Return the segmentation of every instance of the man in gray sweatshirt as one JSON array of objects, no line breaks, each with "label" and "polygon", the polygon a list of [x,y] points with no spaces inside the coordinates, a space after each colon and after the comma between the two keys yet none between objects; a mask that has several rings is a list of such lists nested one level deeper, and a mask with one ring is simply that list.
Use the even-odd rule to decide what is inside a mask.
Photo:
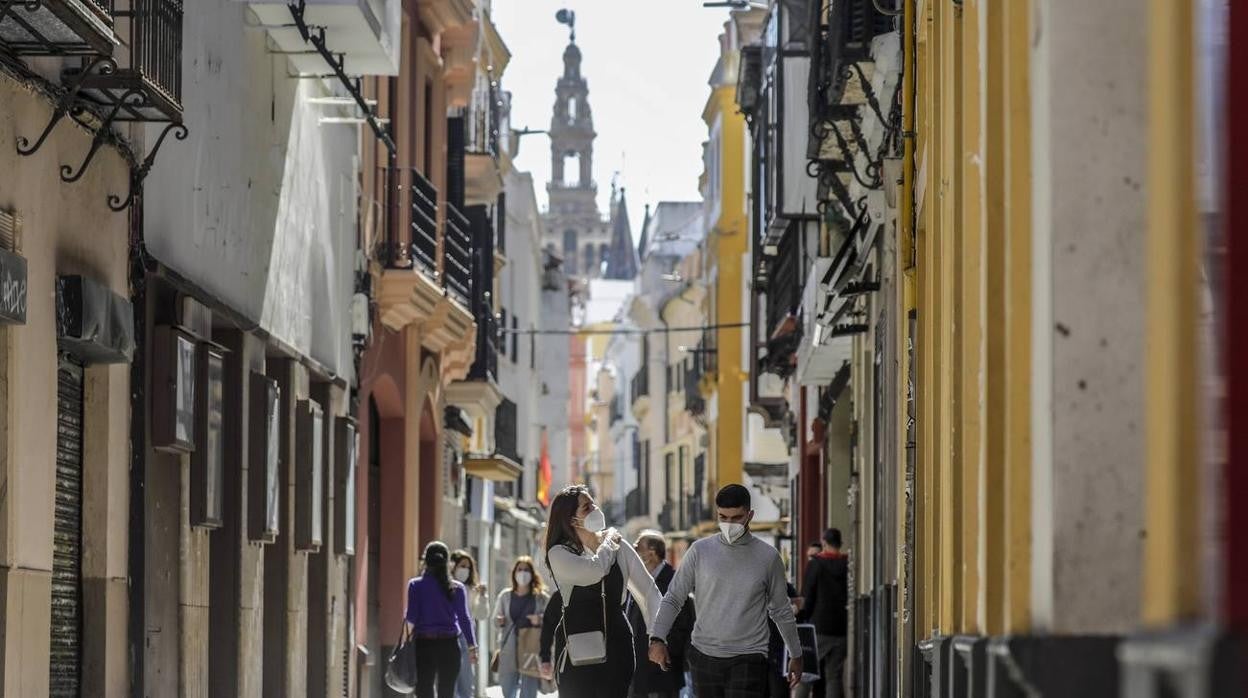
[{"label": "man in gray sweatshirt", "polygon": [[788,680],[791,686],[796,686],[802,673],[801,650],[794,615],[787,595],[784,568],[777,550],[749,533],[748,526],[754,515],[748,489],[734,483],[721,489],[715,498],[721,534],[696,541],[687,552],[660,605],[651,632],[648,658],[666,670],[670,661],[665,639],[688,596],[695,593],[698,609],[688,655],[696,695],[700,698],[733,698],[764,695],[767,684],[769,634],[768,616],[775,622],[789,652]]}]

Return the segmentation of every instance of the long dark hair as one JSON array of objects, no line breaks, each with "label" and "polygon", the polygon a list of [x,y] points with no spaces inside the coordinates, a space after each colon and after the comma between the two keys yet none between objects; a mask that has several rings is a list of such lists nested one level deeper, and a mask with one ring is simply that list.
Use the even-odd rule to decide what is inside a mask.
[{"label": "long dark hair", "polygon": [[549,508],[545,549],[548,558],[549,551],[557,545],[565,545],[580,555],[584,549],[572,521],[577,514],[580,494],[589,495],[588,488],[583,485],[568,485],[556,495]]},{"label": "long dark hair", "polygon": [[448,567],[449,551],[448,547],[440,541],[435,541],[428,544],[424,551],[424,575],[435,578],[444,589],[449,599],[453,599],[454,585],[450,576]]},{"label": "long dark hair", "polygon": [[465,582],[468,586],[475,587],[478,585],[478,577],[477,566],[475,560],[469,552],[462,549],[454,550],[450,555],[450,561],[452,569],[458,567],[460,563],[466,560],[470,571],[468,580]]}]

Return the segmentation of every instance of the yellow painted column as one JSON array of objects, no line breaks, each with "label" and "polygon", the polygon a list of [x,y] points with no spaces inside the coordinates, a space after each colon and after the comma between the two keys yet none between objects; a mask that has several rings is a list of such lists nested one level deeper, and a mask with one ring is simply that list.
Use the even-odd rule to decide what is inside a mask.
[{"label": "yellow painted column", "polygon": [[984,29],[981,33],[984,49],[981,74],[984,80],[983,108],[984,220],[985,327],[983,439],[984,451],[981,497],[983,509],[983,575],[981,590],[984,602],[982,631],[990,636],[1004,633],[1006,548],[1005,539],[1006,397],[1008,381],[1006,347],[1009,328],[1006,321],[1007,296],[1005,209],[1007,156],[1004,131],[1006,94],[1004,56],[1006,37],[1003,31],[1005,10],[1002,3],[980,3],[978,17]]},{"label": "yellow painted column", "polygon": [[939,215],[941,222],[938,253],[940,269],[939,287],[941,363],[940,404],[941,472],[942,597],[942,628],[949,634],[961,631],[962,609],[962,569],[964,561],[961,543],[963,529],[961,480],[957,461],[961,454],[962,435],[958,415],[960,396],[958,388],[962,375],[957,347],[962,319],[958,303],[961,268],[958,254],[961,241],[958,229],[960,224],[961,134],[959,123],[961,116],[961,30],[958,17],[961,12],[950,4],[934,3],[937,13],[937,25],[941,36],[939,137],[941,144],[939,195]]},{"label": "yellow painted column", "polygon": [[1005,615],[1003,632],[1020,633],[1030,629],[1031,577],[1031,447],[1030,430],[1031,382],[1021,378],[1031,376],[1031,190],[1031,127],[1029,44],[1029,8],[1026,2],[1001,3],[1002,34],[1007,41],[1003,51],[1004,111],[1003,138],[1008,160],[1003,172],[1005,181],[1004,224],[1007,304],[1004,353],[1005,367],[1005,481],[1001,493],[1006,500],[1004,526]]},{"label": "yellow painted column", "polygon": [[958,232],[960,241],[957,259],[960,267],[956,305],[960,317],[954,322],[959,338],[958,350],[961,376],[957,384],[959,452],[956,463],[960,473],[959,485],[961,504],[956,514],[962,523],[960,545],[962,586],[960,631],[977,633],[980,629],[980,539],[984,497],[981,487],[983,462],[982,431],[983,392],[983,269],[984,243],[983,226],[984,184],[982,137],[982,96],[979,21],[980,0],[964,0],[960,12],[956,11],[961,52],[957,57],[961,112],[956,202],[960,205]]},{"label": "yellow painted column", "polygon": [[1200,566],[1191,564],[1192,552],[1199,549],[1199,470],[1201,447],[1199,442],[1200,378],[1198,368],[1200,249],[1195,201],[1194,28],[1192,0],[1151,0],[1149,4],[1149,170],[1147,267],[1146,476],[1146,529],[1142,599],[1144,623],[1161,626],[1200,615]]}]

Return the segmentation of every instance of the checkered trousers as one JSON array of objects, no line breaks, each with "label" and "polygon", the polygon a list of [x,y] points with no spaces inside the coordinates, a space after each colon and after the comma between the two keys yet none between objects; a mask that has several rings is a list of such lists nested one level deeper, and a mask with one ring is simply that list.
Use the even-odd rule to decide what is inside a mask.
[{"label": "checkered trousers", "polygon": [[752,654],[726,658],[709,657],[690,645],[687,656],[692,675],[695,697],[700,698],[757,698],[766,694],[767,686],[767,677],[770,667],[767,657],[762,654]]}]

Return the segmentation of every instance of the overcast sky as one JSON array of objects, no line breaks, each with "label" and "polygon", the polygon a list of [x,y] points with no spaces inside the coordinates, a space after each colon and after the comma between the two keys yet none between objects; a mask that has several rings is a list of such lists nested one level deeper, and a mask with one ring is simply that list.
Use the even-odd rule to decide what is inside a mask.
[{"label": "overcast sky", "polygon": [[[513,57],[503,77],[503,87],[512,93],[512,128],[549,129],[555,84],[562,71],[562,54],[568,39],[567,27],[554,21],[556,10],[566,7],[575,11],[577,42],[583,53],[582,72],[588,83],[595,128],[594,176],[599,188],[600,205],[605,213],[613,173],[620,172],[620,183],[626,187],[634,238],[639,236],[644,204],[665,200],[698,200],[697,179],[701,172],[701,146],[707,132],[700,115],[710,91],[707,82],[719,54],[718,39],[729,12],[722,8],[703,8],[700,0],[493,0],[493,18]],[[545,133],[523,137],[516,167],[533,173],[540,205],[545,207],[550,170],[550,142]]]}]

